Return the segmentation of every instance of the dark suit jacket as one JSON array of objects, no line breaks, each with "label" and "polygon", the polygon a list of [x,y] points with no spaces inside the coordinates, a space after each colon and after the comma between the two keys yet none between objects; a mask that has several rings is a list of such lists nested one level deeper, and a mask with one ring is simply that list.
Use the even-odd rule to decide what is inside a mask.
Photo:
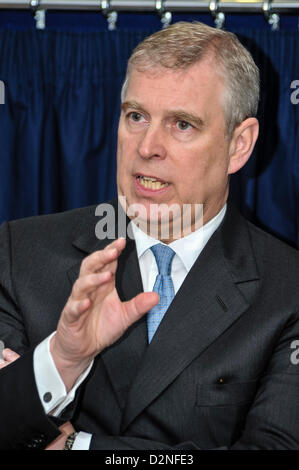
[{"label": "dark suit jacket", "polygon": [[[61,420],[71,419],[76,429],[92,433],[91,449],[209,449],[214,448],[245,449],[299,449],[299,366],[291,362],[292,342],[299,339],[299,253],[255,227],[240,216],[236,210],[229,206],[224,221],[212,237],[192,268],[168,310],[152,342],[148,346],[145,317],[136,323],[113,345],[97,357],[91,372],[78,391],[76,399],[65,411]],[[103,248],[109,241],[98,241],[94,233],[95,223],[94,206],[65,213],[28,219],[3,224],[0,231],[0,339],[23,356],[0,372],[0,449],[42,448],[59,434],[57,422],[44,414],[35,385],[32,356],[34,347],[55,329],[62,309],[69,295],[83,258],[94,250]],[[116,283],[121,299],[129,299],[143,290],[134,241],[129,241],[119,260]]]}]

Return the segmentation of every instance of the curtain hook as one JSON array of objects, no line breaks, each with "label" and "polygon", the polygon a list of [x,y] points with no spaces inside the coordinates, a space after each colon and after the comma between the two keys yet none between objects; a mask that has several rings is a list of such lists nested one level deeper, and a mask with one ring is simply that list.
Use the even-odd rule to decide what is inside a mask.
[{"label": "curtain hook", "polygon": [[100,6],[103,14],[107,19],[108,26],[108,30],[111,31],[116,30],[117,25],[118,15],[116,11],[111,11],[110,4],[110,0],[103,0],[100,2]]},{"label": "curtain hook", "polygon": [[209,4],[209,9],[211,14],[214,19],[215,27],[218,29],[222,29],[224,26],[225,20],[225,16],[224,12],[221,12],[219,6],[219,0],[211,0]]},{"label": "curtain hook", "polygon": [[280,17],[278,13],[273,13],[272,10],[272,0],[265,0],[263,3],[262,8],[265,18],[270,26],[272,31],[276,31],[279,30],[280,26]]},{"label": "curtain hook", "polygon": [[46,13],[44,9],[39,9],[40,5],[40,0],[30,0],[30,8],[34,17],[35,23],[36,21],[36,29],[43,30],[45,29],[46,15]]},{"label": "curtain hook", "polygon": [[156,12],[157,12],[161,19],[162,26],[162,30],[163,29],[167,28],[170,24],[172,20],[172,14],[170,11],[166,11],[165,6],[165,0],[156,0],[155,7]]}]

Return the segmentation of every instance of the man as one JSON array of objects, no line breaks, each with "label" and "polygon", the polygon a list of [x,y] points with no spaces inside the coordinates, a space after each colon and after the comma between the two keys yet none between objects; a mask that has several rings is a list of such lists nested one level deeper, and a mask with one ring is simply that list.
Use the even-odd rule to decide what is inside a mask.
[{"label": "man", "polygon": [[[292,357],[299,335],[299,253],[248,223],[227,202],[230,176],[244,166],[251,154],[258,135],[258,123],[255,117],[258,101],[258,71],[250,55],[233,35],[198,23],[178,23],[144,40],[132,54],[122,94],[122,107],[118,136],[118,193],[129,216],[133,218],[132,206],[144,208],[142,229],[133,224],[134,239],[98,240],[95,235],[95,207],[4,224],[1,230],[0,256],[1,264],[1,314],[0,337],[12,351],[6,350],[1,376],[0,398],[1,408],[0,448],[178,449],[299,449],[299,369]],[[179,212],[174,211],[169,220],[169,236],[161,236],[165,213],[151,214],[151,207],[191,207],[190,234],[180,238],[176,237]],[[203,204],[203,230],[197,228],[196,204]],[[158,229],[160,243],[147,231],[152,218]],[[166,258],[171,251],[172,258],[165,273]],[[162,247],[164,258],[162,264],[157,253]],[[123,209],[113,202],[118,215]]]}]

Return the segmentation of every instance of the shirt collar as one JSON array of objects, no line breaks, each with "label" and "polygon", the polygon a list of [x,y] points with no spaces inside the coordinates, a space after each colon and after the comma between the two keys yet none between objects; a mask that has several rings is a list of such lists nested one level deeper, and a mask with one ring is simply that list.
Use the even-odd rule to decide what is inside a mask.
[{"label": "shirt collar", "polygon": [[[179,257],[188,271],[189,271],[197,258],[210,238],[220,225],[225,215],[227,204],[225,204],[218,214],[201,228],[186,236],[172,242],[169,245]],[[139,228],[136,224],[132,223],[132,228],[136,244],[138,259],[149,249],[153,246],[162,242],[154,238],[149,236]]]}]

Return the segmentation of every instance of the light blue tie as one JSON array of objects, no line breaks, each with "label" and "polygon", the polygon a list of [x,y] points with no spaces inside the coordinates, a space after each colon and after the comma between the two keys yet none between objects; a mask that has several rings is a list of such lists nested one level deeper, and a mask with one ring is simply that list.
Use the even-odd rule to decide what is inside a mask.
[{"label": "light blue tie", "polygon": [[155,257],[158,269],[158,274],[155,281],[153,291],[158,293],[160,296],[160,300],[158,304],[149,311],[147,315],[148,337],[149,343],[150,343],[160,323],[174,296],[174,289],[172,280],[170,275],[171,271],[171,264],[175,253],[169,246],[158,244],[151,247],[151,249]]}]

